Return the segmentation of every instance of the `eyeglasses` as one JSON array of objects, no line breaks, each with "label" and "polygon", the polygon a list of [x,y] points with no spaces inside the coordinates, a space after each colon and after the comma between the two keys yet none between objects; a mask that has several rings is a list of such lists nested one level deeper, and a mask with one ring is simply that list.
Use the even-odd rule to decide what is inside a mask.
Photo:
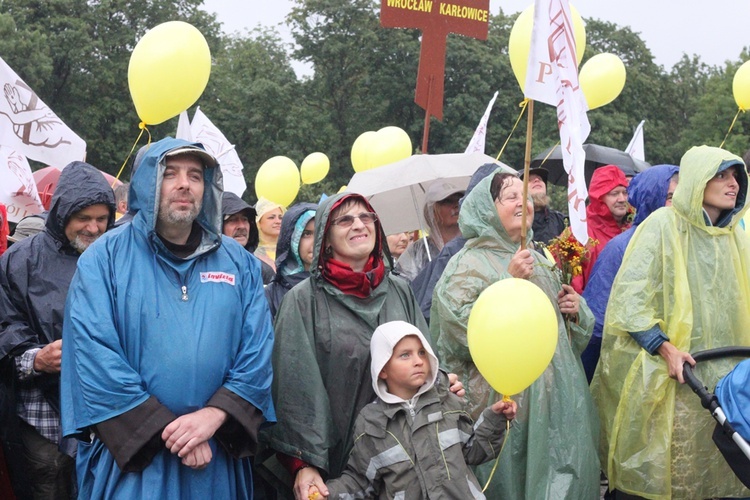
[{"label": "eyeglasses", "polygon": [[352,215],[344,215],[337,218],[332,221],[331,224],[339,226],[343,228],[351,227],[357,217],[363,224],[367,225],[375,222],[378,218],[376,213],[370,212],[363,212],[356,216]]}]

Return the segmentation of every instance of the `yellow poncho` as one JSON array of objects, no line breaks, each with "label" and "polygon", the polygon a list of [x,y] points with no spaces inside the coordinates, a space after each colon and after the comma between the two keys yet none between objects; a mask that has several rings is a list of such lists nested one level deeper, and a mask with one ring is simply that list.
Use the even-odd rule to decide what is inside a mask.
[{"label": "yellow poncho", "polygon": [[[746,209],[748,179],[741,159],[721,149],[702,146],[690,150],[682,157],[679,182],[671,207],[659,209],[640,225],[629,245],[614,283],[606,314],[601,357],[592,385],[592,391],[600,413],[602,436],[600,456],[612,488],[650,499],[727,497],[750,495],[736,478],[711,440],[714,422],[689,387],[669,378],[667,364],[660,355],[648,355],[627,332],[641,332],[657,325],[679,350],[690,352],[731,345],[750,345],[750,284],[748,279],[749,251],[747,234],[736,227]],[[738,180],[740,184],[735,211],[726,227],[713,227],[705,222],[702,201],[706,183],[727,163],[740,165]],[[729,371],[737,360],[699,363],[695,374],[712,390],[718,379]]]}]

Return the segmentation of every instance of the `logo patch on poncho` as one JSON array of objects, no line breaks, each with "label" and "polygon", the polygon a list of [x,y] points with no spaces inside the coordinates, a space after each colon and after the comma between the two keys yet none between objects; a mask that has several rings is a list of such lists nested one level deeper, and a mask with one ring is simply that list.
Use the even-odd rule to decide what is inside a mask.
[{"label": "logo patch on poncho", "polygon": [[235,276],[236,275],[222,272],[201,272],[200,277],[201,283],[213,282],[218,283],[227,283],[233,286],[235,285]]}]

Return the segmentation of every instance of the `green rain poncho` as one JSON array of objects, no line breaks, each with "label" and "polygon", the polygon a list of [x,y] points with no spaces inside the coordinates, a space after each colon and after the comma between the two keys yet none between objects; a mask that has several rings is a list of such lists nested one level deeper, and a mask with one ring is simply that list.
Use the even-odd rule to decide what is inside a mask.
[{"label": "green rain poncho", "polygon": [[[265,438],[272,448],[316,466],[332,478],[340,476],[352,447],[354,423],[361,409],[376,398],[370,378],[370,340],[373,332],[381,323],[401,319],[416,326],[429,338],[429,330],[407,281],[387,273],[382,282],[365,299],[345,294],[321,276],[321,271],[318,267],[311,269],[311,277],[298,284],[285,295],[275,319],[275,340],[273,358],[274,378],[272,387],[278,423],[268,430]],[[320,262],[324,231],[333,205],[344,196],[352,196],[347,193],[328,198],[319,206],[315,219],[315,237],[313,262]],[[386,241],[382,234],[380,241]]]},{"label": "green rain poncho", "polygon": [[[599,499],[599,462],[596,456],[596,444],[598,433],[597,419],[579,356],[587,344],[593,327],[593,317],[582,298],[579,325],[572,324],[571,341],[566,332],[563,319],[557,307],[557,297],[561,284],[550,262],[532,250],[535,259],[534,274],[530,280],[541,288],[555,306],[559,324],[557,349],[550,364],[540,378],[527,389],[514,397],[518,404],[517,418],[508,435],[506,446],[500,457],[500,463],[487,493],[487,498],[522,499],[566,498],[571,499]],[[459,221],[462,233],[468,240],[463,249],[450,260],[435,289],[431,314],[431,330],[441,361],[448,371],[458,374],[467,392],[470,413],[476,418],[481,410],[499,399],[473,363],[468,349],[466,330],[472,306],[482,291],[499,280],[510,278],[507,267],[520,245],[512,242],[501,223],[490,193],[491,175],[479,183],[462,204]],[[477,475],[483,485],[487,479],[494,462],[477,468]],[[531,242],[531,230],[526,238]]]},{"label": "green rain poncho", "polygon": [[[750,284],[748,280],[748,238],[737,225],[744,212],[748,184],[744,166],[739,157],[720,149],[704,146],[690,149],[681,159],[679,184],[673,196],[673,205],[655,212],[639,226],[626,251],[621,268],[614,282],[605,320],[601,357],[592,385],[602,421],[601,459],[612,488],[651,499],[729,497],[750,495],[735,477],[711,440],[714,421],[688,386],[669,378],[667,364],[660,355],[649,355],[627,332],[643,332],[657,325],[679,350],[690,352],[731,345],[750,345]],[[739,165],[739,188],[736,210],[721,215],[730,222],[722,228],[707,225],[702,206],[705,184],[725,165]],[[737,360],[703,362],[697,365],[696,376],[711,389]]]}]

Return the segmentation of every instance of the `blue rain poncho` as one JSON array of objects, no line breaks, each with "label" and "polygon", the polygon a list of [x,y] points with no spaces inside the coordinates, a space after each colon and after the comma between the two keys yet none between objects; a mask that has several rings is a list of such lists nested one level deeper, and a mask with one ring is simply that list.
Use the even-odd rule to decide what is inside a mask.
[{"label": "blue rain poncho", "polygon": [[[267,422],[276,420],[271,399],[271,354],[273,339],[270,314],[263,293],[260,267],[256,259],[231,238],[221,236],[221,177],[217,167],[205,169],[203,205],[197,220],[204,235],[195,253],[183,259],[170,253],[154,230],[166,151],[193,144],[169,138],[151,145],[131,183],[130,200],[137,212],[132,222],[105,234],[82,255],[68,294],[64,331],[61,392],[63,434],[88,438],[96,426],[153,403],[155,411],[141,421],[131,441],[121,436],[126,446],[142,446],[147,443],[132,442],[137,434],[148,428],[156,440],[170,420],[202,408],[224,390],[260,411]],[[214,457],[202,471],[187,467],[161,443],[152,461],[134,472],[123,472],[114,459],[122,450],[110,451],[98,437],[79,442],[77,465],[80,498],[248,498],[252,496],[250,457],[238,458],[232,449],[241,443],[218,441],[219,431],[208,442]],[[242,416],[230,409],[227,425],[241,423]],[[243,428],[242,439],[258,430]]]},{"label": "blue rain poncho", "polygon": [[[649,355],[628,332],[643,332],[657,327],[679,351],[691,352],[731,345],[750,345],[750,284],[747,271],[750,265],[747,234],[736,227],[745,211],[748,181],[744,165],[739,157],[718,148],[702,146],[690,150],[683,156],[680,166],[680,180],[673,198],[673,205],[656,211],[638,227],[628,247],[613,286],[606,314],[601,357],[592,385],[602,424],[600,455],[611,488],[650,499],[730,497],[750,495],[733,474],[711,440],[714,422],[689,387],[669,378],[667,362],[659,355]],[[720,169],[732,165],[738,165],[739,190],[735,209],[722,214],[723,224],[709,225],[702,205],[705,186]],[[696,366],[696,375],[710,388],[722,377],[737,360],[718,360]]]}]

